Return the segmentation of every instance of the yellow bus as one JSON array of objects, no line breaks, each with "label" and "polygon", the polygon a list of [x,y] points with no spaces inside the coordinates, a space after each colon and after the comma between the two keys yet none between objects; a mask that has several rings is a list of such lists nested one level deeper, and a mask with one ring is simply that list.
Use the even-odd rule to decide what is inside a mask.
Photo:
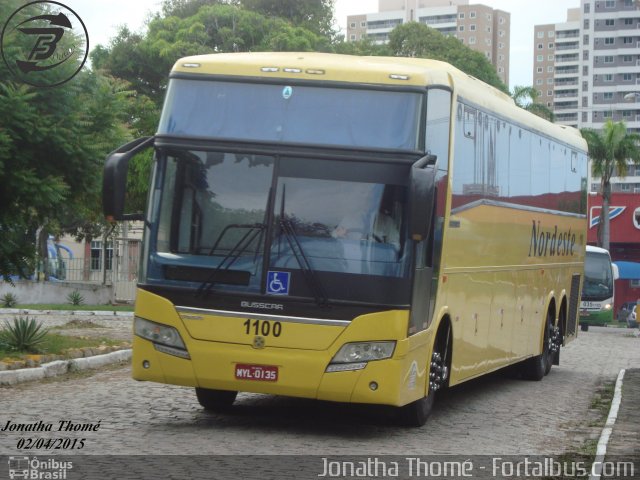
[{"label": "yellow bus", "polygon": [[560,346],[575,338],[585,249],[587,155],[585,142],[575,129],[550,123],[515,106],[508,96],[445,63],[425,59],[361,57],[314,53],[239,53],[196,56],[180,59],[172,69],[157,135],[129,143],[110,154],[105,164],[103,197],[105,216],[112,221],[141,217],[125,214],[126,174],[130,157],[153,146],[155,161],[146,213],[144,243],[135,309],[133,356],[134,379],[193,387],[203,408],[219,412],[230,408],[240,391],[397,407],[398,418],[407,425],[424,425],[438,390],[514,364],[527,377],[539,381],[559,359]]}]

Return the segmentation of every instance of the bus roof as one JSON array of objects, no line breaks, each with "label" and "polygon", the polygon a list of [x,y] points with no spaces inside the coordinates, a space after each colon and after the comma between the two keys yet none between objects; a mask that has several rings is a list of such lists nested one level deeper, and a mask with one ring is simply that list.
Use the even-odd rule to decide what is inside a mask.
[{"label": "bus roof", "polygon": [[507,94],[465,73],[445,62],[430,59],[399,57],[356,56],[310,52],[256,52],[252,53],[226,53],[192,56],[179,59],[173,67],[172,73],[180,73],[229,76],[309,80],[361,84],[423,87],[435,85],[448,87],[458,96],[475,105],[483,108],[563,142],[578,150],[586,152],[586,143],[577,129],[549,122],[517,106]]}]

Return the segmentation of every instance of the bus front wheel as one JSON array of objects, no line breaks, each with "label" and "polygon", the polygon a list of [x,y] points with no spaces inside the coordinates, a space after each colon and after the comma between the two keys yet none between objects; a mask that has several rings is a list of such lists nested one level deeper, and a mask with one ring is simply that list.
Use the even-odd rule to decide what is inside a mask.
[{"label": "bus front wheel", "polygon": [[206,410],[214,412],[222,412],[227,410],[231,407],[235,400],[238,392],[236,391],[230,391],[209,389],[196,387],[196,394],[198,401],[202,407]]}]

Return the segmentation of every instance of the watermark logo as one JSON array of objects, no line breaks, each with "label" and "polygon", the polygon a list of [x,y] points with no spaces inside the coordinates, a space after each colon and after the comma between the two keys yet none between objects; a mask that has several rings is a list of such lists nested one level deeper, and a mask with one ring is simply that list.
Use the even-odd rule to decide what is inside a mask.
[{"label": "watermark logo", "polygon": [[69,470],[73,470],[73,462],[67,461],[61,461],[55,458],[49,458],[45,460],[40,460],[36,457],[30,458],[26,456],[10,456],[8,461],[9,467],[9,477],[11,480],[20,478],[29,479],[51,479],[64,480],[68,478],[67,474]]},{"label": "watermark logo", "polygon": [[62,84],[74,77],[82,68],[86,61],[89,49],[89,40],[86,28],[79,16],[71,9],[61,3],[53,1],[37,1],[26,4],[15,11],[4,25],[0,42],[2,57],[8,69],[17,80],[38,87],[50,87]]}]

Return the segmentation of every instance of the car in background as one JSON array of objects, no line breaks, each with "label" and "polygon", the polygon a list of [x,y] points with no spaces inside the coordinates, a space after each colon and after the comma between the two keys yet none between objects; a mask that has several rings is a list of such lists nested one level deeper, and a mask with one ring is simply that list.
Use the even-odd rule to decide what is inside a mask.
[{"label": "car in background", "polygon": [[636,310],[637,306],[635,305],[634,305],[631,312],[628,316],[626,321],[627,323],[628,328],[634,328],[638,327],[638,324],[636,314]]},{"label": "car in background", "polygon": [[635,301],[633,302],[624,302],[619,309],[616,316],[616,320],[619,322],[626,322],[633,309],[634,306],[636,306],[636,302]]}]

